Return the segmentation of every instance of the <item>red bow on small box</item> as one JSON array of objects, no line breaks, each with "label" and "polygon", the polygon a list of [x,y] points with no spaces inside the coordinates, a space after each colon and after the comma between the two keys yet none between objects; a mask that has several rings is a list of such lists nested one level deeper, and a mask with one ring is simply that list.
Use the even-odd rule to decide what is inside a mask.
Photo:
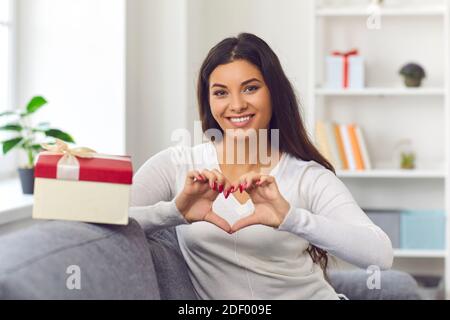
[{"label": "red bow on small box", "polygon": [[336,51],[332,52],[333,57],[334,56],[339,56],[343,57],[344,61],[343,70],[343,86],[344,88],[348,88],[349,82],[349,57],[352,56],[358,55],[359,53],[357,49],[353,49],[353,50],[346,52],[342,52]]}]

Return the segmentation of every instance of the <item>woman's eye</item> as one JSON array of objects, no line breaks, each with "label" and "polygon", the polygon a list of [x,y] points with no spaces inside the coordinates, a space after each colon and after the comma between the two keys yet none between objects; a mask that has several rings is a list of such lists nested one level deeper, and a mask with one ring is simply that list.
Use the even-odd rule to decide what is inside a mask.
[{"label": "woman's eye", "polygon": [[258,89],[260,88],[257,86],[248,86],[250,87],[246,87],[244,91],[245,92],[252,92],[257,90]]},{"label": "woman's eye", "polygon": [[221,97],[219,96],[222,96],[226,94],[226,92],[222,90],[217,90],[219,91],[215,91],[213,94],[213,95]]}]

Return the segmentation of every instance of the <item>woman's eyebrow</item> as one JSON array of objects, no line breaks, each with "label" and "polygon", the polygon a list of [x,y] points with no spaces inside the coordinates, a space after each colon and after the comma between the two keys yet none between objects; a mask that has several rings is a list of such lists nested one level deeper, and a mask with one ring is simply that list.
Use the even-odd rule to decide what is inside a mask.
[{"label": "woman's eyebrow", "polygon": [[214,83],[211,87],[211,88],[215,87],[219,87],[226,88],[228,87],[222,84],[216,83]]},{"label": "woman's eyebrow", "polygon": [[252,78],[250,79],[245,81],[241,83],[241,86],[244,86],[249,83],[254,81],[261,82],[261,81],[256,78]]},{"label": "woman's eyebrow", "polygon": [[[259,79],[255,78],[250,78],[252,79],[249,79],[241,83],[241,86],[245,86],[247,84],[254,81],[261,82]],[[216,83],[214,83],[211,87],[211,88],[216,87],[228,88],[227,87],[227,86],[222,84]]]}]

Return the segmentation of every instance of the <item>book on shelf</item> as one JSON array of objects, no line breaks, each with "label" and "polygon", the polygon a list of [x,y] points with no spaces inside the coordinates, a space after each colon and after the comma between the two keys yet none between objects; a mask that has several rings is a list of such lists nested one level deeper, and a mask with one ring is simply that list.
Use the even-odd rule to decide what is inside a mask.
[{"label": "book on shelf", "polygon": [[372,168],[371,163],[363,133],[360,127],[356,123],[344,124],[328,121],[320,120],[316,122],[315,137],[316,146],[323,156],[338,170],[369,170]]}]

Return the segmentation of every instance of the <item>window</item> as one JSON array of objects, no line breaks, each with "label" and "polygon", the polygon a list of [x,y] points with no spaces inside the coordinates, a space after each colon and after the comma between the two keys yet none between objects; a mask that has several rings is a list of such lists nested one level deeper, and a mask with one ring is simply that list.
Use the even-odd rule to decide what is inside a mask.
[{"label": "window", "polygon": [[[13,81],[14,77],[13,52],[14,21],[13,16],[13,0],[0,0],[0,113],[13,108]],[[16,165],[16,159],[15,154],[10,154],[4,156],[0,149],[0,179],[3,178],[12,176]],[[9,137],[8,133],[0,131],[0,140],[3,140]],[[0,125],[4,120],[0,119]]]}]

